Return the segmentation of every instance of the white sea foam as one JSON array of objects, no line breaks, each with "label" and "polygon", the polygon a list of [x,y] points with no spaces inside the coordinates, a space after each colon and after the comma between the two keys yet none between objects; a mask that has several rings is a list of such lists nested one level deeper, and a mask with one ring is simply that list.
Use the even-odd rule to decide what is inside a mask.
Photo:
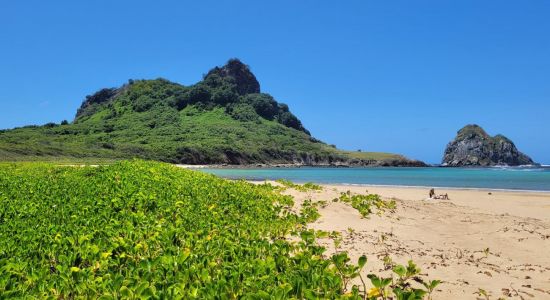
[{"label": "white sea foam", "polygon": [[544,171],[544,169],[540,168],[507,168],[505,169],[501,169],[501,171],[505,171],[520,172],[537,172]]},{"label": "white sea foam", "polygon": [[531,172],[544,171],[544,165],[530,165],[510,166],[506,166],[502,165],[500,166],[493,166],[487,169],[490,169],[488,170],[501,171],[512,171]]}]

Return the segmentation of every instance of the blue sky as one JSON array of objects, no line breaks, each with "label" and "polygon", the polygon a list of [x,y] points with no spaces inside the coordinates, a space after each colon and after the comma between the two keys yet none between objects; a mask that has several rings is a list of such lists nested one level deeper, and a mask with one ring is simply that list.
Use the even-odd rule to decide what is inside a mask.
[{"label": "blue sky", "polygon": [[103,87],[118,86],[130,79],[164,78],[187,85],[195,83],[213,66],[224,64],[229,58],[238,57],[250,66],[260,82],[262,91],[272,94],[278,101],[287,103],[314,136],[344,149],[395,152],[433,163],[439,162],[445,146],[463,125],[476,122],[492,134],[502,133],[512,139],[520,149],[541,163],[550,163],[550,1],[544,1],[283,1],[100,1],[21,1],[2,1],[0,10],[0,129],[72,118],[84,97]]}]

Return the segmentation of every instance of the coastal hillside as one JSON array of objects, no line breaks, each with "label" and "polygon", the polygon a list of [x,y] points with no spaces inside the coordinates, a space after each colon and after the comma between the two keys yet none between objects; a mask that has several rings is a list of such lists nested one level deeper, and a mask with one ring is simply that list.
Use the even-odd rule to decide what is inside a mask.
[{"label": "coastal hillside", "polygon": [[531,158],[519,151],[511,140],[502,135],[490,136],[479,125],[468,125],[459,130],[455,139],[448,144],[445,150],[442,162],[444,166],[460,167],[461,166],[485,166],[506,165],[510,166],[527,165],[535,164]]},{"label": "coastal hillside", "polygon": [[298,118],[291,112],[288,105],[276,101],[271,95],[261,92],[260,85],[248,66],[237,59],[231,59],[225,66],[212,68],[201,81],[188,87],[164,79],[146,80],[129,80],[127,84],[116,88],[106,88],[86,97],[72,122],[50,123],[40,126],[32,126],[0,131],[0,160],[8,161],[27,160],[48,160],[85,161],[139,158],[175,163],[196,164],[263,164],[348,165],[422,166],[422,162],[410,160],[400,155],[382,153],[342,151],[313,137]]}]

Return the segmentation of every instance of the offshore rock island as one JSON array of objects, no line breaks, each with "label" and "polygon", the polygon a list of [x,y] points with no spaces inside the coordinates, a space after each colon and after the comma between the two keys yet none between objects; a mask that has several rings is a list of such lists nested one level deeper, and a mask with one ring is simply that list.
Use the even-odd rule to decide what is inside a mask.
[{"label": "offshore rock island", "polygon": [[502,135],[491,136],[484,131],[479,125],[468,125],[459,130],[455,139],[448,144],[445,150],[442,165],[451,167],[474,166],[510,166],[531,165],[535,164],[531,158],[518,150],[513,142],[509,139]]}]

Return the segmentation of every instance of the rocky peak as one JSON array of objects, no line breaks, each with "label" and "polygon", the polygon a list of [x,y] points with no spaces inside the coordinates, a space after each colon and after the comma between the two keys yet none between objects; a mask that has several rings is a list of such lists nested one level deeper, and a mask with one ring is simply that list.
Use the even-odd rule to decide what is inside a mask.
[{"label": "rocky peak", "polygon": [[457,132],[455,139],[448,144],[445,150],[442,162],[444,166],[483,166],[506,165],[513,166],[534,164],[532,159],[518,150],[511,140],[500,134],[492,137],[488,134],[479,126],[475,125],[467,125]]},{"label": "rocky peak", "polygon": [[260,93],[260,85],[255,76],[250,70],[250,68],[238,59],[234,58],[229,60],[223,67],[216,67],[209,71],[205,77],[205,79],[211,76],[216,75],[224,79],[228,79],[234,83],[237,88],[237,92],[242,95],[253,93]]},{"label": "rocky peak", "polygon": [[491,137],[485,132],[485,130],[478,125],[474,124],[470,124],[465,126],[457,132],[457,137],[462,138],[470,138],[470,139],[475,138],[479,138],[486,139]]},{"label": "rocky peak", "polygon": [[94,105],[98,105],[108,101],[114,98],[120,91],[120,89],[114,88],[105,88],[100,90],[92,95],[88,95],[81,105],[81,107],[77,110],[76,119],[82,116],[87,115],[93,114],[93,109],[91,109]]}]

